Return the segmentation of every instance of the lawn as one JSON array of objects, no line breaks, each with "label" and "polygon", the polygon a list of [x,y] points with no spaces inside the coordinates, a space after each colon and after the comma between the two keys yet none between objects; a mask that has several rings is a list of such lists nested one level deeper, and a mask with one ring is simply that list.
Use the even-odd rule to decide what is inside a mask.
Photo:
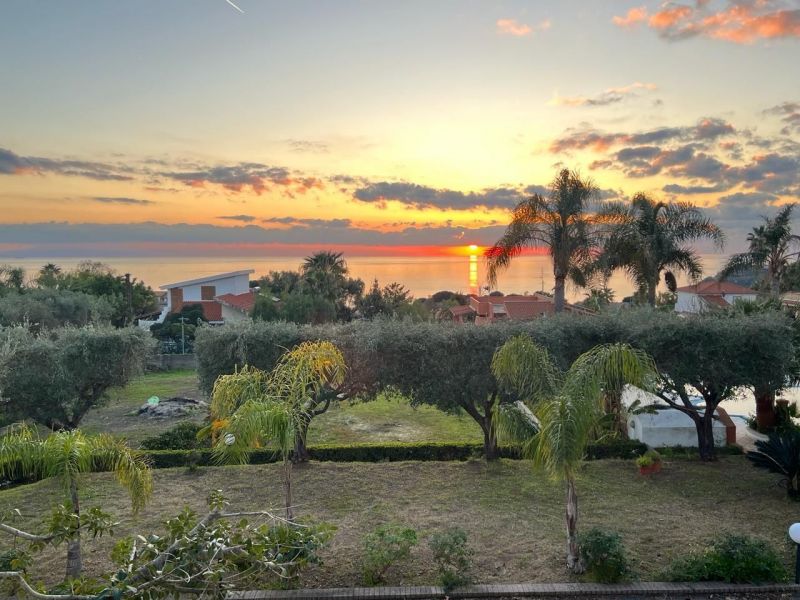
[{"label": "lawn", "polygon": [[[477,424],[467,414],[451,415],[429,406],[412,407],[403,396],[383,395],[372,402],[346,402],[331,407],[328,412],[314,419],[309,432],[309,444],[398,441],[421,442],[433,441],[454,442],[482,441],[482,435]],[[204,399],[197,386],[196,370],[183,370],[148,374],[134,379],[127,387],[112,389],[108,405],[89,412],[81,424],[81,429],[88,432],[107,432],[123,436],[135,444],[147,437],[160,433],[183,420],[201,421],[206,416],[201,412],[183,419],[151,419],[137,416],[136,411],[152,395],[164,398],[176,396]]]},{"label": "lawn", "polygon": [[[303,580],[305,587],[350,586],[360,583],[363,535],[381,523],[394,522],[415,527],[422,536],[451,525],[464,527],[475,550],[475,572],[478,582],[557,582],[571,579],[564,569],[564,488],[533,472],[529,462],[505,461],[490,465],[479,460],[460,463],[311,463],[295,469],[295,494],[297,515],[327,521],[339,528],[324,554],[325,564],[311,568]],[[632,461],[608,460],[587,462],[578,483],[581,529],[597,526],[620,532],[642,580],[658,580],[663,567],[672,559],[722,531],[762,536],[782,552],[789,566],[794,555],[785,535],[787,525],[797,520],[798,503],[790,502],[774,477],[751,467],[744,457],[726,457],[711,465],[685,459],[667,460],[661,473],[651,478],[640,477]],[[122,520],[117,535],[155,531],[163,519],[177,513],[185,503],[201,512],[209,490],[223,488],[235,509],[279,508],[282,502],[279,467],[275,465],[202,468],[192,474],[183,469],[155,471],[155,498],[137,518],[130,517],[125,497],[107,473],[86,476],[83,506],[101,505]],[[19,507],[25,516],[22,525],[31,525],[31,516],[45,513],[61,492],[57,482],[47,481],[0,492],[0,509]],[[388,584],[426,584],[436,580],[426,542],[415,549],[411,560],[389,574]],[[104,538],[86,542],[86,569],[93,574],[111,567],[105,557],[114,540]],[[38,573],[55,582],[64,568],[64,548],[48,550],[37,564]]]}]

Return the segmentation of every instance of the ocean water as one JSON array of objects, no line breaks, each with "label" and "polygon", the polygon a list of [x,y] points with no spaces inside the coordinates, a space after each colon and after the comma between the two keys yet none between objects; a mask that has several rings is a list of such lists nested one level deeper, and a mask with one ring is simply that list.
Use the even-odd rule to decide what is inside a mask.
[{"label": "ocean water", "polygon": [[[32,278],[43,264],[52,262],[66,270],[74,268],[80,261],[89,259],[104,262],[121,274],[128,273],[156,289],[162,285],[224,272],[254,268],[256,278],[272,270],[297,270],[304,257],[215,257],[209,256],[187,257],[118,257],[108,258],[100,257],[42,258],[14,258],[0,259],[0,263],[24,267]],[[379,257],[355,256],[346,258],[351,275],[362,279],[369,285],[375,278],[383,285],[397,281],[410,290],[414,297],[424,297],[442,289],[465,293],[483,292],[486,284],[486,271],[484,259],[480,256],[446,257]],[[553,291],[552,264],[547,256],[521,256],[514,260],[510,268],[499,275],[497,288],[505,293],[522,293],[542,290]],[[634,287],[623,273],[616,273],[608,283],[619,300],[633,292]],[[717,272],[725,257],[720,254],[702,255],[705,272],[711,275]],[[569,300],[576,301],[584,298],[585,290],[567,288]]]}]

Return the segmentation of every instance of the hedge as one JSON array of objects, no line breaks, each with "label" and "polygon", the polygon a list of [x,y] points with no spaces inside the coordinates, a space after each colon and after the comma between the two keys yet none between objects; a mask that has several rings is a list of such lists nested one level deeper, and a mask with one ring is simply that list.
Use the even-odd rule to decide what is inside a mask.
[{"label": "hedge", "polygon": [[[311,460],[326,462],[385,462],[408,461],[462,461],[481,456],[484,446],[479,443],[385,443],[380,444],[322,445],[308,447]],[[197,449],[195,450],[161,450],[143,451],[144,455],[150,459],[153,468],[165,468],[185,466],[208,466],[216,464],[211,449]],[[633,440],[608,444],[600,444],[590,445],[587,450],[587,459],[592,460],[612,458],[628,459],[640,456],[647,450],[647,446]],[[256,450],[250,453],[249,464],[264,464],[278,461],[275,451],[265,450]],[[517,447],[500,447],[502,458],[519,459],[519,453]]]}]

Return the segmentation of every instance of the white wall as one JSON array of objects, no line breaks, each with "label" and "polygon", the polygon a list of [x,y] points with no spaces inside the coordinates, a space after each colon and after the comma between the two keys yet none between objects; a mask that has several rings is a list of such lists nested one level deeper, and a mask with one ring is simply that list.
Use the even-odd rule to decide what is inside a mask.
[{"label": "white wall", "polygon": [[250,317],[244,313],[239,310],[233,308],[224,304],[222,304],[221,312],[224,323],[231,323],[238,322],[243,320],[250,319]]},{"label": "white wall", "polygon": [[[215,296],[227,294],[241,294],[249,291],[249,274],[245,273],[240,275],[204,281],[204,282],[183,287],[183,303],[185,304],[202,300],[201,289],[204,286],[215,286]],[[167,290],[168,309],[172,310],[170,290]]]},{"label": "white wall", "polygon": [[677,299],[675,307],[675,312],[697,313],[702,312],[705,308],[705,303],[695,294],[687,292],[683,292],[677,291]]},{"label": "white wall", "polygon": [[[693,420],[682,412],[672,409],[660,410],[654,414],[631,415],[628,420],[628,438],[638,440],[653,448],[680,446],[685,447],[697,447],[698,443],[696,427]],[[726,428],[718,419],[713,422],[713,436],[715,446],[726,446]]]}]

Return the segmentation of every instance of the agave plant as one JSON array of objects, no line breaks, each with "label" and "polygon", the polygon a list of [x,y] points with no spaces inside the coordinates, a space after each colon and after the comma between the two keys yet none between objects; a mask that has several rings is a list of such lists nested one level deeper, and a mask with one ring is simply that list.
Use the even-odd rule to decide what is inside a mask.
[{"label": "agave plant", "polygon": [[779,483],[785,487],[790,498],[800,501],[800,431],[793,429],[787,431],[771,434],[767,440],[759,440],[755,442],[756,450],[747,452],[747,458],[752,462],[754,466],[782,476]]}]

